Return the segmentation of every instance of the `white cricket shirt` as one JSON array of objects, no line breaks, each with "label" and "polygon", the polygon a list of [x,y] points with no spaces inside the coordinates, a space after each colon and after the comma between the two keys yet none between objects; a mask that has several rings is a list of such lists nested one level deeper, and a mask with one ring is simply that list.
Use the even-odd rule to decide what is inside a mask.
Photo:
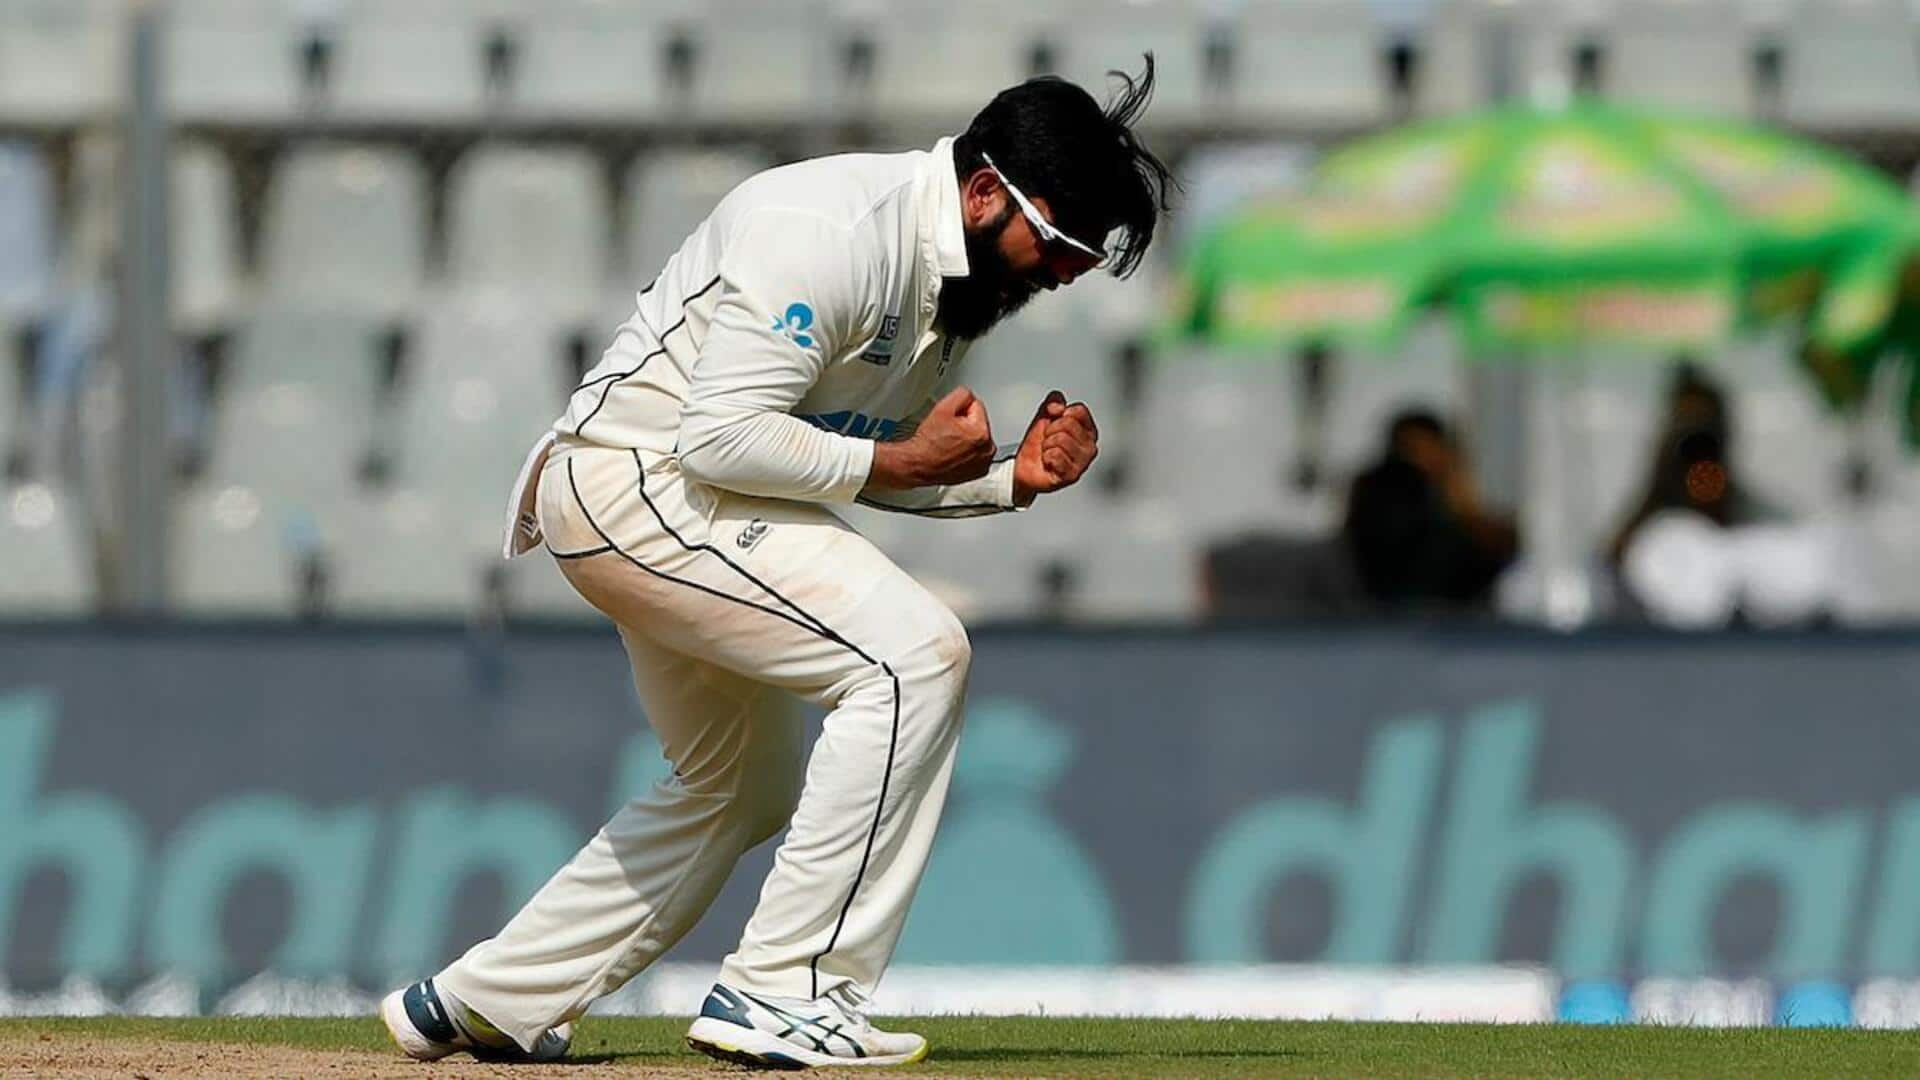
[{"label": "white cricket shirt", "polygon": [[875,440],[903,436],[956,377],[968,342],[940,334],[933,325],[943,276],[966,276],[968,263],[950,138],[927,151],[829,156],[776,168],[749,178],[722,200],[638,298],[638,310],[571,398],[554,431],[590,442],[637,450],[644,459],[673,454],[688,479],[753,495],[827,503],[863,502],[907,512],[959,516],[1013,509],[1013,461],[1005,453],[980,481],[911,491],[866,491]]}]

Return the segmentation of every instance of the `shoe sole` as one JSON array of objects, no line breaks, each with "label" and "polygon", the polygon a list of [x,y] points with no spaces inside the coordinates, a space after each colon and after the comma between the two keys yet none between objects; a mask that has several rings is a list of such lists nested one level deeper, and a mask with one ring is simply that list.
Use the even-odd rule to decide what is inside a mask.
[{"label": "shoe sole", "polygon": [[[771,1035],[753,1029],[702,1017],[685,1038],[689,1048],[728,1063],[759,1069],[794,1071],[817,1067],[830,1068],[884,1068],[916,1064],[928,1056],[930,1045],[924,1042],[913,1053],[863,1058],[849,1058],[813,1053]],[[714,1029],[725,1029],[724,1035]]]},{"label": "shoe sole", "polygon": [[427,1062],[437,1061],[457,1051],[458,1047],[433,1042],[417,1031],[406,1015],[402,990],[396,990],[382,999],[380,1010],[381,1017],[390,1036],[403,1054],[416,1061]]}]

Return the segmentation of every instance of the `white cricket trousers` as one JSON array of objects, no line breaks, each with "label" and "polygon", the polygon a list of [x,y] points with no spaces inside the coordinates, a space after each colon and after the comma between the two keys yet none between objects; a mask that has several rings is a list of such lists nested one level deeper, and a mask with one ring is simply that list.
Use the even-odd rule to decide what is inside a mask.
[{"label": "white cricket trousers", "polygon": [[[624,806],[502,929],[437,975],[437,981],[523,1046],[644,970],[697,923],[744,852],[789,827],[737,949],[722,963],[721,980],[767,996],[868,998],[892,954],[926,863],[950,779],[961,722],[971,646],[952,611],[859,534],[821,506],[743,496],[683,480],[673,460],[563,440],[541,473],[537,513],[549,547],[577,592],[616,623],[629,654],[641,703],[674,774]],[[809,760],[796,695],[830,708]]]}]

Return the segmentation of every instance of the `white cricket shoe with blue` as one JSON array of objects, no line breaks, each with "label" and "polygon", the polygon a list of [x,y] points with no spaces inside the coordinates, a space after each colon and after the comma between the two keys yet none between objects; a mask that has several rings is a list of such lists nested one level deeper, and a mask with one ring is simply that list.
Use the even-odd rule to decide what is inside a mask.
[{"label": "white cricket shoe with blue", "polygon": [[430,978],[392,992],[381,1003],[381,1015],[392,1038],[406,1055],[418,1061],[434,1061],[463,1050],[479,1060],[493,1062],[549,1062],[561,1060],[570,1048],[572,1025],[565,1022],[543,1033],[531,1052],[522,1050],[514,1041],[452,996],[438,989]]},{"label": "white cricket shoe with blue", "polygon": [[693,1049],[727,1062],[763,1069],[789,1069],[907,1065],[923,1060],[929,1051],[927,1041],[917,1034],[884,1032],[874,1028],[862,1014],[825,997],[813,1000],[755,995],[716,982],[687,1035],[687,1044]]}]

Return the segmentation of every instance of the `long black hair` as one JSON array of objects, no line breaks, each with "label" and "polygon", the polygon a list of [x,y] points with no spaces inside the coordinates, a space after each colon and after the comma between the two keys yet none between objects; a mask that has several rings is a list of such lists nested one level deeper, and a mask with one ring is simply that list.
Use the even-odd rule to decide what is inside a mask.
[{"label": "long black hair", "polygon": [[1156,66],[1151,52],[1144,54],[1145,68],[1137,78],[1120,70],[1107,73],[1121,84],[1104,108],[1083,88],[1053,75],[1034,78],[1001,92],[980,112],[954,144],[956,171],[962,183],[984,165],[987,154],[1008,178],[1030,196],[1046,198],[1058,226],[1071,236],[1096,243],[1113,233],[1108,268],[1117,277],[1128,277],[1139,265],[1152,242],[1159,216],[1171,208],[1171,191],[1178,186],[1167,166],[1141,141],[1134,128],[1152,98]]}]

